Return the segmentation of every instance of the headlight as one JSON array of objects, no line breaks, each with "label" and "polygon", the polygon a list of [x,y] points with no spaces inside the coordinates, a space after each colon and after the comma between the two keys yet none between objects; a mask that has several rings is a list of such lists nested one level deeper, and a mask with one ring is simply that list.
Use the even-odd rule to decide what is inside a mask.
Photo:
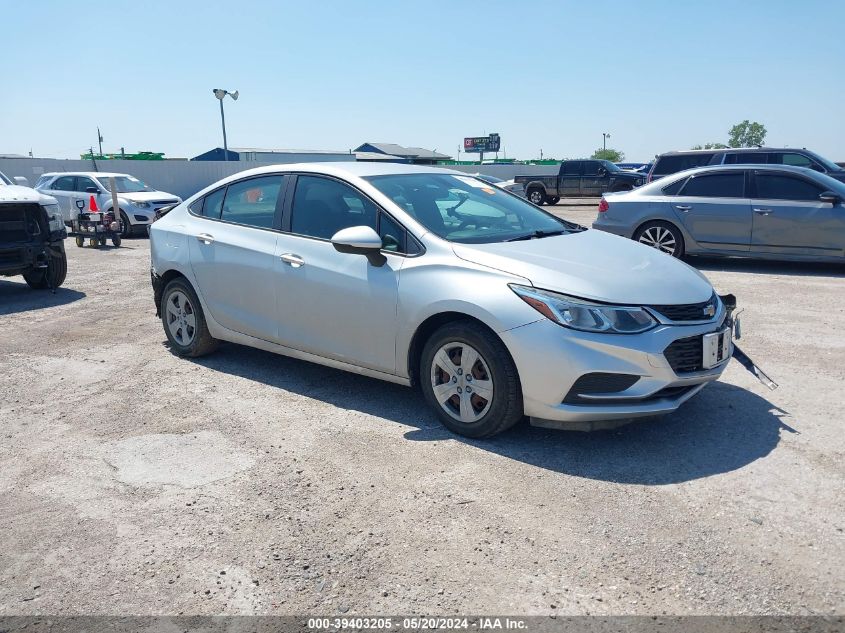
[{"label": "headlight", "polygon": [[64,227],[64,221],[58,205],[52,204],[42,205],[42,207],[45,211],[49,219],[49,227],[51,231],[61,231]]},{"label": "headlight", "polygon": [[633,334],[646,331],[659,324],[643,307],[606,305],[591,302],[556,293],[518,285],[512,283],[510,287],[520,298],[546,317],[565,327],[583,331],[622,334]]},{"label": "headlight", "polygon": [[137,208],[145,209],[151,207],[151,204],[149,202],[137,201],[133,201],[132,204]]}]

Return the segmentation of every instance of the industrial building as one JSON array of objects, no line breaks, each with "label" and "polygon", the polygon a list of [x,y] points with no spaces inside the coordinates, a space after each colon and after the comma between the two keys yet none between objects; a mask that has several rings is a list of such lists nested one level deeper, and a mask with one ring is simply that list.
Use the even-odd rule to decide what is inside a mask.
[{"label": "industrial building", "polygon": [[355,155],[349,152],[317,150],[247,148],[228,148],[228,158],[224,148],[217,147],[190,159],[194,161],[239,161],[279,163],[315,162],[338,161],[356,161]]}]

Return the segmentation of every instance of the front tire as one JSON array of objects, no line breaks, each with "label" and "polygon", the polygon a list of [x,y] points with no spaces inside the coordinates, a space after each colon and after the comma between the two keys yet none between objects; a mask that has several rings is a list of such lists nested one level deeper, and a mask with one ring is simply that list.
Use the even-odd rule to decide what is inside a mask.
[{"label": "front tire", "polygon": [[507,349],[498,337],[477,324],[469,321],[458,321],[441,326],[426,342],[421,355],[419,374],[423,394],[444,425],[454,433],[472,438],[486,438],[502,432],[519,422],[523,415],[522,391],[516,367]]},{"label": "front tire", "polygon": [[22,274],[26,282],[31,288],[36,289],[58,288],[64,283],[67,273],[67,258],[62,244],[58,248],[51,252],[50,257],[50,263],[47,269],[34,269]]},{"label": "front tire", "polygon": [[679,259],[683,257],[685,249],[684,240],[680,230],[675,226],[667,222],[656,221],[646,223],[637,229],[633,239],[645,245],[650,246]]},{"label": "front tire", "polygon": [[540,207],[546,201],[546,197],[544,193],[541,189],[534,188],[529,190],[527,195],[527,199],[532,203]]},{"label": "front tire", "polygon": [[120,213],[120,217],[122,225],[122,237],[127,238],[131,237],[133,233],[133,228],[129,221],[127,214],[121,210]]},{"label": "front tire", "polygon": [[161,315],[165,333],[173,351],[179,356],[192,358],[202,356],[212,352],[219,346],[219,341],[211,336],[206,323],[201,305],[195,292],[188,282],[183,278],[177,278],[168,283],[162,294]]}]

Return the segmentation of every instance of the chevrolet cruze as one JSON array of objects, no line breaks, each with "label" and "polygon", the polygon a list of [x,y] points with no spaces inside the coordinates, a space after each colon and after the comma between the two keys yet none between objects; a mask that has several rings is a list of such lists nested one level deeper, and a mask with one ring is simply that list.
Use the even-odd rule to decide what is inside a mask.
[{"label": "chevrolet cruze", "polygon": [[181,203],[151,227],[152,280],[156,306],[172,351],[191,358],[212,352],[220,341],[234,342],[421,389],[431,407],[450,430],[469,437],[484,437],[499,433],[526,416],[536,425],[566,428],[671,412],[721,375],[732,353],[731,304],[721,300],[705,277],[686,264],[645,245],[563,221],[512,194],[479,179],[446,169],[366,163],[320,163],[261,167],[228,177]]}]

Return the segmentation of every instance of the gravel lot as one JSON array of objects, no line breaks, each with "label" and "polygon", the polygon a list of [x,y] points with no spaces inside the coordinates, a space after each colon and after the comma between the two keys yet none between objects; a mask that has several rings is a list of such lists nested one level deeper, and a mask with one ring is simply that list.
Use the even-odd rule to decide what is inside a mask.
[{"label": "gravel lot", "polygon": [[[427,410],[420,395],[409,389],[234,345],[192,362],[170,354],[152,302],[147,239],[133,239],[119,249],[78,249],[68,240],[69,278],[57,294],[30,291],[20,279],[0,280],[0,535],[0,614],[264,614],[341,613],[682,614],[840,614],[845,610],[843,470],[845,267],[713,260],[695,260],[721,291],[733,291],[744,309],[742,346],[781,386],[772,393],[737,364],[675,414],[596,434],[550,431],[522,425],[490,441],[468,441],[448,434]],[[558,207],[554,211],[584,224],[593,222],[595,206]]]}]

